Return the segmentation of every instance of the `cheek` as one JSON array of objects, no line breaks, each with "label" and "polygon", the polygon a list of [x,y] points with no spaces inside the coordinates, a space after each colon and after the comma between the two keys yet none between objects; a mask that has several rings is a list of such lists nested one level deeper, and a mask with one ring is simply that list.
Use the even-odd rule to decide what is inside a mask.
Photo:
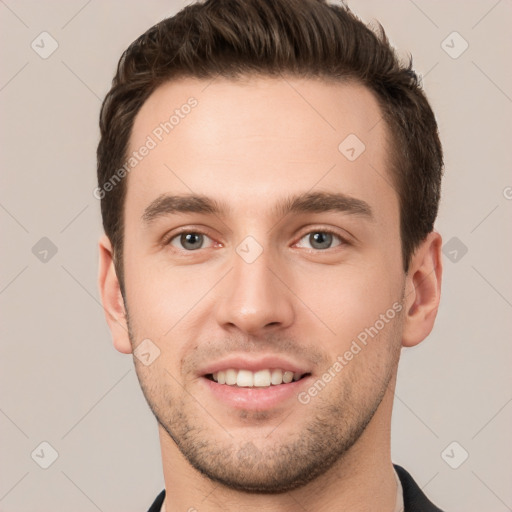
[{"label": "cheek", "polygon": [[372,326],[400,297],[399,275],[391,269],[384,271],[382,262],[380,265],[354,265],[321,267],[307,274],[301,273],[295,277],[295,293],[304,302],[297,302],[298,321],[301,322],[301,311],[308,313],[304,318],[310,330],[325,330],[325,339],[331,338],[340,350],[366,328]]},{"label": "cheek", "polygon": [[165,419],[169,413],[170,407],[177,407],[184,400],[183,390],[179,383],[179,377],[177,373],[165,359],[165,355],[163,354],[149,366],[145,366],[141,363],[136,366],[137,376],[144,395],[154,413],[161,419]]},{"label": "cheek", "polygon": [[193,308],[198,301],[214,284],[216,275],[210,275],[211,272],[198,271],[185,266],[180,267],[163,264],[133,253],[125,264],[125,274],[127,298],[132,314],[147,326],[151,326],[153,331],[159,329],[159,334],[164,334]]},{"label": "cheek", "polygon": [[[160,348],[160,356],[156,362],[163,373],[157,375],[165,381],[172,379],[168,384],[172,388],[176,382],[166,373],[166,369],[178,380],[183,379],[181,359],[195,349],[198,339],[205,335],[205,330],[214,326],[213,315],[215,296],[215,285],[226,270],[215,268],[172,267],[168,265],[156,265],[149,262],[134,265],[135,257],[131,262],[127,262],[127,297],[133,333],[137,344],[148,337]],[[151,379],[157,379],[156,373]],[[136,270],[136,266],[141,270]]]}]

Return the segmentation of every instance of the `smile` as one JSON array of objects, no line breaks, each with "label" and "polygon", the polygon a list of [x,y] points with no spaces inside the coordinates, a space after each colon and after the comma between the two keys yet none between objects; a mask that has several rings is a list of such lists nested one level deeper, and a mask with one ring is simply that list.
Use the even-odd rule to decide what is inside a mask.
[{"label": "smile", "polygon": [[273,369],[264,369],[256,371],[252,371],[244,369],[235,369],[231,368],[206,375],[206,377],[220,384],[224,384],[229,386],[246,387],[268,387],[291,383],[293,381],[298,381],[307,374],[289,371],[277,368]]}]

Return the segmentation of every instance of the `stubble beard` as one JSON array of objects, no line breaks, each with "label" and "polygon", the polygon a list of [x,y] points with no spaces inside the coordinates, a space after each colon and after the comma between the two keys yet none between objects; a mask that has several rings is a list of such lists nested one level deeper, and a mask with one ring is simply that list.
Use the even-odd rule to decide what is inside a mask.
[{"label": "stubble beard", "polygon": [[[307,405],[298,403],[297,407],[305,407],[300,432],[295,429],[285,435],[279,435],[279,429],[290,428],[290,421],[284,420],[272,433],[247,440],[246,436],[237,440],[185,390],[178,396],[172,396],[161,383],[150,382],[139,370],[141,365],[135,361],[138,379],[147,402],[157,421],[173,441],[190,465],[206,477],[231,489],[247,493],[270,494],[281,494],[304,486],[326,473],[337,463],[341,462],[360,438],[376,412],[396,371],[401,348],[396,337],[401,330],[397,326],[401,323],[397,317],[388,341],[389,347],[386,371],[381,377],[367,368],[364,375],[354,370],[350,375],[344,375],[348,368],[342,369],[343,381],[332,382],[326,386],[336,386],[335,391],[324,390]],[[362,379],[370,383],[372,391],[363,401],[354,396]],[[245,419],[253,413],[259,422],[266,414],[245,411]],[[133,345],[135,339],[128,319],[130,339]],[[373,340],[375,344],[386,340]],[[265,432],[273,429],[261,428]]]}]

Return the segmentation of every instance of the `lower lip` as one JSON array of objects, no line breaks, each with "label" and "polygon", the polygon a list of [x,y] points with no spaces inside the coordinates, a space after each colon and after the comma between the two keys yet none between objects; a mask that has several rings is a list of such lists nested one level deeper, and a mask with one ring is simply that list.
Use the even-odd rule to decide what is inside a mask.
[{"label": "lower lip", "polygon": [[298,401],[297,396],[301,388],[307,385],[310,375],[297,381],[292,381],[291,383],[259,388],[257,387],[242,387],[220,384],[205,377],[200,379],[217,399],[234,408],[249,410],[266,410],[274,408],[293,398]]}]

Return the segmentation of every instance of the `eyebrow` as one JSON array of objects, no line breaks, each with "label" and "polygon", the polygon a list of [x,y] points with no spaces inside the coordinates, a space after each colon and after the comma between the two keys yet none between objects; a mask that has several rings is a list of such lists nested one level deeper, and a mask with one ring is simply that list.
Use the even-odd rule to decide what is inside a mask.
[{"label": "eyebrow", "polygon": [[[373,213],[369,204],[363,200],[352,197],[342,193],[316,192],[307,192],[286,198],[275,205],[272,211],[273,215],[280,217],[288,214],[336,212],[361,216],[373,221]],[[171,195],[163,194],[150,203],[145,209],[141,218],[145,224],[150,224],[159,218],[174,214],[185,213],[197,213],[225,217],[231,210],[227,204],[207,196],[191,194],[187,195]]]}]

